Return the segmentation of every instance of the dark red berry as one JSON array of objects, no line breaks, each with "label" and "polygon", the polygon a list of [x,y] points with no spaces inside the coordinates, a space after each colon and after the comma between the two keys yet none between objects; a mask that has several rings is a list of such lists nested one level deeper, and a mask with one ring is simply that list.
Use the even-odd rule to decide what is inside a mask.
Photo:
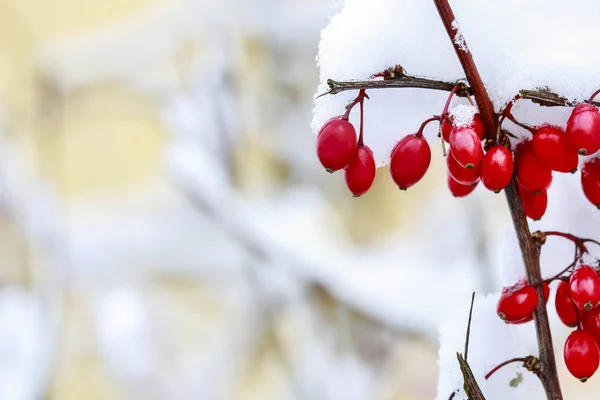
[{"label": "dark red berry", "polygon": [[581,324],[583,329],[591,334],[595,339],[597,344],[600,343],[600,307],[599,307],[592,310],[580,313],[581,317]]},{"label": "dark red berry", "polygon": [[555,307],[558,315],[560,319],[566,326],[571,327],[577,327],[578,318],[577,311],[578,309],[572,301],[568,282],[564,281],[560,281],[556,291],[555,302]]},{"label": "dark red berry", "polygon": [[519,189],[524,207],[526,215],[530,218],[536,221],[541,219],[545,213],[547,207],[548,201],[547,192],[543,191],[536,195],[526,190],[519,184]]},{"label": "dark red berry", "polygon": [[321,164],[325,167],[328,172],[332,172],[343,169],[353,160],[356,152],[357,140],[356,132],[353,126],[350,122],[339,117],[335,117],[326,122],[320,131],[317,137],[317,154]]},{"label": "dark red berry", "polygon": [[591,155],[600,149],[600,113],[594,105],[586,103],[582,103],[575,107],[567,123],[566,130],[566,137],[568,145],[577,152],[582,155]]},{"label": "dark red berry", "polygon": [[[549,292],[550,290],[548,284],[544,282],[543,285],[545,303],[547,303],[549,298]],[[512,324],[523,324],[529,322],[533,320],[533,311],[529,316],[524,319],[517,322],[513,322]]]},{"label": "dark red berry", "polygon": [[533,149],[533,145],[531,141],[524,141],[518,145],[515,151],[515,169],[517,180],[523,187],[525,189],[535,194],[547,190],[551,183],[552,179],[552,173],[550,169],[540,162]]},{"label": "dark red berry", "polygon": [[348,188],[354,197],[358,197],[366,193],[371,187],[375,179],[376,171],[376,167],[372,150],[368,146],[362,145],[358,145],[355,157],[353,161],[345,167],[345,181]]},{"label": "dark red berry", "polygon": [[596,158],[585,163],[581,172],[581,182],[583,191],[587,199],[594,205],[600,209],[600,159]]},{"label": "dark red berry", "polygon": [[449,174],[459,183],[464,185],[471,186],[475,184],[479,181],[480,175],[480,170],[479,166],[474,168],[469,169],[462,166],[458,163],[452,154],[452,151],[449,151],[446,158],[447,166]]},{"label": "dark red berry", "polygon": [[497,304],[497,315],[503,320],[508,323],[519,323],[530,317],[537,306],[538,298],[535,288],[525,283],[527,282],[520,282],[511,287],[504,287]]},{"label": "dark red berry", "polygon": [[450,134],[453,128],[452,123],[452,119],[448,120],[449,119],[444,118],[442,122],[441,131],[442,129],[442,136],[444,140],[444,141],[449,142]]},{"label": "dark red berry", "polygon": [[600,362],[600,352],[593,336],[588,332],[584,330],[574,330],[568,337],[565,343],[564,350],[564,358],[567,368],[571,374],[582,382],[587,381],[596,371]]},{"label": "dark red berry", "polygon": [[570,278],[569,285],[572,300],[580,309],[588,311],[597,307],[600,303],[600,277],[594,268],[584,264],[575,269]]},{"label": "dark red berry", "polygon": [[475,113],[473,119],[472,124],[471,122],[470,126],[475,132],[479,138],[480,140],[484,140],[486,136],[485,127],[479,113]]},{"label": "dark red berry", "polygon": [[429,167],[431,159],[431,153],[429,145],[423,137],[413,134],[405,137],[396,144],[391,153],[390,160],[390,171],[392,178],[398,187],[402,190],[408,189],[422,179]]},{"label": "dark red berry", "polygon": [[453,196],[459,198],[464,197],[468,195],[474,191],[478,184],[478,182],[472,185],[464,185],[458,182],[448,173],[447,180],[447,184],[449,189]]},{"label": "dark red berry", "polygon": [[475,131],[469,127],[454,127],[451,133],[449,142],[450,148],[457,162],[462,166],[468,168],[475,168],[479,165],[483,157],[483,151],[480,140]]},{"label": "dark red berry", "polygon": [[539,128],[535,133],[532,140],[535,153],[537,157],[544,165],[552,170],[560,172],[568,172],[573,173],[577,170],[578,162],[578,156],[577,152],[568,146],[565,133],[563,130],[557,127],[547,125]]},{"label": "dark red berry", "polygon": [[486,188],[497,193],[506,187],[509,183],[512,177],[514,165],[512,154],[506,147],[500,145],[496,145],[486,152],[481,163],[481,181]]}]

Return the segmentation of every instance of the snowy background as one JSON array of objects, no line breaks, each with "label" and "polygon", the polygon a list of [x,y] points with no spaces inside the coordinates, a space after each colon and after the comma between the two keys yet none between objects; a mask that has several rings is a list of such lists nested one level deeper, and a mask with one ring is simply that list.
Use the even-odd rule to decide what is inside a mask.
[{"label": "snowy background", "polygon": [[[463,76],[432,2],[376,0],[253,1],[169,0],[108,1],[85,7],[74,0],[46,2],[8,0],[0,4],[0,126],[1,273],[0,312],[0,400],[69,399],[334,400],[445,399],[461,384],[454,352],[462,350],[471,292],[477,291],[469,359],[478,380],[499,361],[536,352],[533,325],[507,327],[494,315],[497,292],[520,277],[522,267],[503,196],[479,189],[466,199],[454,199],[445,187],[445,166],[432,124],[425,134],[432,144],[433,160],[426,178],[406,193],[397,191],[383,165],[370,192],[358,200],[347,194],[341,174],[328,175],[316,161],[313,130],[341,111],[353,92],[313,99],[327,79],[363,79],[399,62],[412,74],[455,80]],[[451,2],[497,108],[521,89],[545,85],[574,100],[588,95],[600,85],[600,54],[589,47],[599,32],[600,6],[590,0],[541,2],[456,0]],[[445,93],[410,90],[372,92],[366,104],[365,137],[382,166],[393,143],[443,107]],[[560,230],[598,238],[599,213],[583,199],[578,176],[555,175],[547,215],[531,228]],[[514,364],[497,373],[483,389],[489,399],[542,398],[539,381]],[[598,377],[583,385],[566,374],[560,351],[566,335],[549,306],[565,397],[590,400],[600,393]],[[569,109],[543,109],[525,102],[515,105],[514,116],[530,123],[565,123]],[[550,238],[541,264],[547,277],[569,262],[571,246]],[[524,379],[516,390],[507,385],[519,372]]]}]

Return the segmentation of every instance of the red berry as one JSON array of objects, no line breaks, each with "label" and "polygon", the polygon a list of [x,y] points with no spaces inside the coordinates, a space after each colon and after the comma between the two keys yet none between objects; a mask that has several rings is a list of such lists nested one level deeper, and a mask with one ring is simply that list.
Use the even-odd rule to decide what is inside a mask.
[{"label": "red berry", "polygon": [[483,151],[480,140],[475,131],[469,127],[454,127],[450,135],[449,146],[457,162],[462,166],[468,168],[475,168],[479,165],[483,157]]},{"label": "red berry", "polygon": [[600,149],[600,113],[596,107],[591,104],[583,103],[575,107],[567,123],[566,130],[566,136],[568,145],[577,152],[582,155],[591,155]]},{"label": "red berry", "polygon": [[572,274],[570,278],[569,285],[572,300],[580,309],[588,311],[597,307],[600,303],[600,277],[594,268],[584,264],[578,267]]},{"label": "red berry", "polygon": [[511,287],[504,287],[497,305],[497,315],[503,320],[508,323],[519,323],[530,317],[537,306],[538,298],[535,288],[526,284],[526,282],[520,282]]},{"label": "red berry", "polygon": [[591,334],[596,339],[596,343],[600,343],[600,307],[586,312],[580,313],[580,315],[583,314],[581,318],[581,325],[583,329]]},{"label": "red berry", "polygon": [[578,155],[567,143],[566,136],[563,130],[557,127],[547,125],[539,128],[534,135],[532,140],[535,153],[537,157],[544,165],[552,170],[560,172],[568,172],[573,173],[577,170],[578,162]]},{"label": "red berry", "polygon": [[348,188],[353,194],[354,197],[359,197],[367,192],[371,187],[375,179],[376,171],[376,167],[372,150],[368,146],[362,145],[358,145],[355,157],[353,161],[345,167],[345,181]]},{"label": "red berry", "polygon": [[[543,285],[545,303],[547,304],[549,297],[549,292],[550,290],[548,284],[544,282]],[[511,323],[514,324],[523,324],[532,321],[534,317],[533,316],[533,311],[529,316],[524,319],[517,322]]]},{"label": "red berry", "polygon": [[444,141],[449,142],[450,135],[453,128],[452,125],[452,120],[450,117],[450,122],[448,119],[444,118],[442,122],[441,130]]},{"label": "red berry", "polygon": [[480,173],[480,168],[478,167],[469,169],[462,166],[457,162],[453,155],[451,151],[449,151],[446,158],[448,171],[451,176],[459,183],[464,185],[471,186],[475,184],[479,181]]},{"label": "red berry", "polygon": [[589,201],[600,209],[600,159],[597,158],[592,160],[585,163],[582,169],[581,176],[581,182],[584,194]]},{"label": "red berry", "polygon": [[356,152],[357,140],[356,132],[353,126],[350,122],[339,117],[335,117],[326,122],[320,131],[317,137],[317,154],[321,164],[325,167],[328,172],[332,172],[343,169],[353,160]]},{"label": "red berry", "polygon": [[449,189],[453,196],[459,198],[464,197],[468,195],[474,191],[478,184],[478,182],[472,185],[464,185],[458,182],[448,173],[447,180],[447,184]]},{"label": "red berry", "polygon": [[577,311],[578,309],[572,301],[570,292],[569,285],[566,281],[560,281],[556,291],[555,302],[555,307],[558,315],[560,319],[566,326],[571,327],[576,327],[578,319]]},{"label": "red berry", "polygon": [[536,194],[548,189],[552,180],[552,173],[550,169],[540,162],[533,149],[533,145],[531,141],[526,141],[519,144],[515,151],[515,169],[517,180],[523,187],[525,189]]},{"label": "red berry", "polygon": [[391,153],[390,160],[390,171],[392,178],[398,187],[402,190],[408,189],[422,179],[429,167],[431,159],[431,153],[429,145],[423,137],[413,134],[405,137],[396,144]]},{"label": "red berry", "polygon": [[487,151],[481,163],[481,180],[486,188],[497,193],[506,187],[509,183],[512,177],[514,165],[512,154],[505,146],[497,145]]},{"label": "red berry", "polygon": [[582,382],[587,381],[596,371],[600,362],[600,352],[593,336],[588,332],[584,330],[574,330],[568,337],[565,343],[564,350],[564,358],[567,368],[571,374]]},{"label": "red berry", "polygon": [[484,140],[486,136],[485,127],[479,113],[475,113],[473,119],[472,124],[471,122],[470,126],[475,132],[479,138],[480,140]]},{"label": "red berry", "polygon": [[[481,119],[479,113],[475,113],[472,121],[469,127],[473,129],[479,138],[481,140],[485,139],[485,128]],[[449,121],[447,118],[443,120],[441,129],[442,131],[442,136],[445,141],[449,142],[450,135],[453,128],[452,123],[453,119],[451,116]]]},{"label": "red berry", "polygon": [[519,184],[519,189],[524,207],[526,215],[530,218],[536,221],[541,219],[545,213],[547,206],[548,201],[547,192],[543,191],[536,195],[526,190]]}]

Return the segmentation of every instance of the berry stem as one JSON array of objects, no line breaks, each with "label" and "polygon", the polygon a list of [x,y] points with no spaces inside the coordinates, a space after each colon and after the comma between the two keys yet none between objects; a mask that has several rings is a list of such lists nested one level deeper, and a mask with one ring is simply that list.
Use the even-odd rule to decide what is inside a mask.
[{"label": "berry stem", "polygon": [[535,134],[536,130],[535,128],[531,126],[518,121],[512,114],[509,110],[505,112],[504,116],[512,122],[518,126],[524,129],[529,131],[530,133]]},{"label": "berry stem", "polygon": [[[499,124],[493,106],[464,37],[460,34],[456,20],[448,0],[434,0],[437,10],[461,64],[476,100],[482,120],[485,126],[487,138],[495,141]],[[538,285],[536,289],[538,296],[538,304],[534,313],[534,319],[541,365],[539,374],[548,400],[563,400],[559,382],[552,342],[552,338],[544,297],[543,285]],[[542,280],[539,259],[539,246],[535,243],[530,231],[522,200],[520,195],[515,176],[505,189],[505,194],[518,239],[526,271],[528,282],[538,282]],[[523,93],[519,94],[524,97]]]},{"label": "berry stem", "polygon": [[434,121],[440,121],[443,119],[439,116],[434,116],[430,118],[429,118],[424,121],[423,122],[419,128],[415,136],[419,137],[423,137],[423,131],[427,124]]},{"label": "berry stem", "polygon": [[587,102],[588,103],[592,103],[595,97],[599,94],[600,94],[600,89],[597,90],[592,94]]},{"label": "berry stem", "polygon": [[524,357],[518,357],[516,358],[510,359],[503,362],[499,364],[495,367],[490,370],[485,376],[486,381],[487,380],[496,372],[503,367],[507,365],[512,363],[519,362],[525,363],[528,359]]},{"label": "berry stem", "polygon": [[460,86],[457,85],[453,87],[453,88],[450,92],[442,112],[442,118],[447,118],[448,112],[449,107],[451,103],[451,101],[454,95],[460,87]]},{"label": "berry stem", "polygon": [[362,94],[359,105],[360,109],[360,115],[359,136],[357,144],[357,145],[361,146],[364,144],[363,141],[363,135],[364,115],[364,102],[365,90],[363,89],[359,92]]},{"label": "berry stem", "polygon": [[572,234],[555,231],[547,231],[543,233],[546,236],[552,236],[561,237],[569,240],[573,242],[577,247],[581,253],[588,253],[587,247],[583,244],[587,241],[599,243],[591,239],[582,239]]},{"label": "berry stem", "polygon": [[342,118],[343,119],[347,121],[353,108],[358,104],[362,104],[364,102],[364,98],[368,98],[368,96],[365,89],[360,89],[358,94],[356,98],[350,103],[346,106],[346,111]]}]

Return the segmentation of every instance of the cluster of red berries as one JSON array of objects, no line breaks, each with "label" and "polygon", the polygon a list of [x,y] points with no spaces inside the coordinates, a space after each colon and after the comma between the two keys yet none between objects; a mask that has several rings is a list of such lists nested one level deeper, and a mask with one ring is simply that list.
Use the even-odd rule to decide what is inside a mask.
[{"label": "cluster of red berries", "polygon": [[[549,293],[548,282],[555,279],[559,281],[556,291],[555,302],[555,308],[560,320],[567,326],[576,329],[568,337],[564,346],[564,358],[566,366],[572,375],[584,382],[594,374],[600,365],[600,277],[599,273],[600,262],[597,269],[583,262],[573,269],[577,262],[577,258],[565,271],[557,276],[541,283],[545,300],[548,301]],[[504,288],[497,303],[497,314],[504,322],[512,324],[522,324],[532,320],[534,311],[538,304],[538,295],[535,287],[524,280],[512,286]],[[583,252],[587,252],[582,240],[568,234],[552,233],[558,236],[562,236],[575,241]]]},{"label": "cluster of red berries", "polygon": [[[499,132],[496,140],[485,141],[487,135],[480,116],[477,112],[468,125],[457,125],[448,110],[452,97],[461,87],[457,86],[452,90],[441,115],[426,119],[416,133],[408,135],[396,143],[390,155],[389,166],[392,179],[401,190],[406,190],[421,180],[428,170],[431,160],[431,148],[423,136],[423,129],[429,123],[437,120],[440,124],[440,136],[450,145],[446,160],[448,172],[447,185],[454,197],[464,197],[471,193],[481,181],[488,190],[498,193],[508,185],[514,173],[516,177],[527,216],[535,220],[541,219],[546,210],[548,201],[547,190],[550,186],[553,172],[572,173],[577,171],[580,155],[592,155],[600,150],[600,111],[592,103],[595,93],[590,100],[575,107],[564,130],[559,127],[548,125],[534,127],[518,122],[511,114],[511,107],[520,96],[515,97],[505,108],[500,117],[500,124],[507,118],[532,133],[532,138],[519,142],[511,152],[506,130]],[[371,149],[363,143],[363,101],[368,97],[362,89],[343,115],[330,119],[321,129],[317,138],[317,155],[322,165],[330,172],[344,169],[347,187],[356,198],[369,190],[375,180],[376,168]],[[584,164],[581,175],[581,183],[585,195],[590,202],[600,209],[600,158],[593,158]],[[350,112],[357,103],[361,106],[360,133],[358,139],[353,125],[348,121]]]}]

